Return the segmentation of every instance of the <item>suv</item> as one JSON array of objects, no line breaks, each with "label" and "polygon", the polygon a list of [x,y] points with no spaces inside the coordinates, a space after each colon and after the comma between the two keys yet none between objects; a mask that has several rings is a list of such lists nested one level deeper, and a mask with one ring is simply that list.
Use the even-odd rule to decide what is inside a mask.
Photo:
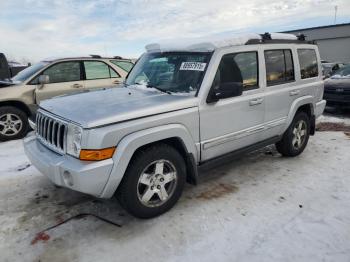
[{"label": "suv", "polygon": [[41,103],[34,125],[35,131],[24,139],[25,152],[32,163],[55,184],[102,198],[109,198],[116,195],[123,207],[136,217],[149,218],[166,212],[178,201],[186,181],[197,184],[198,167],[224,156],[237,154],[275,143],[278,151],[285,156],[297,156],[304,150],[310,135],[315,134],[315,118],[322,114],[326,102],[322,100],[323,92],[322,70],[317,46],[298,40],[295,36],[275,34],[251,34],[231,38],[199,39],[178,43],[148,45],[145,52],[128,75],[123,88],[103,90],[97,92],[52,99]]},{"label": "suv", "polygon": [[91,57],[66,58],[58,59],[47,59],[25,69],[19,73],[9,81],[0,81],[0,141],[5,141],[18,138],[22,138],[27,133],[28,127],[28,123],[27,119],[35,113],[39,102],[43,100],[56,96],[81,92],[91,89],[110,87],[118,84],[122,82],[134,64],[130,60],[118,58],[102,58],[98,56]]}]

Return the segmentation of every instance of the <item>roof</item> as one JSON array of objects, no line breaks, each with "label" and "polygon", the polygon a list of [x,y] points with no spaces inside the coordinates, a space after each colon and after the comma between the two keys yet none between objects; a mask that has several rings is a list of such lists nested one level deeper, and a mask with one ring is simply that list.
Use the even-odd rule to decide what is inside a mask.
[{"label": "roof", "polygon": [[[158,43],[153,43],[145,46],[146,51],[150,52],[155,51],[191,51],[208,52],[213,51],[216,49],[233,46],[239,46],[248,44],[254,42],[255,44],[264,42],[266,34],[262,35],[255,33],[250,33],[246,34],[226,35],[214,36],[202,37],[198,38],[176,39],[169,40]],[[298,37],[292,34],[276,33],[267,34],[270,40],[294,41],[298,41]]]},{"label": "roof", "polygon": [[102,59],[110,59],[126,61],[131,61],[131,59],[129,59],[118,57],[106,57],[88,56],[79,56],[73,57],[75,56],[70,56],[68,57],[49,57],[42,60],[44,62],[54,62],[54,61],[70,59],[72,60],[83,59],[93,59],[97,60]]},{"label": "roof", "polygon": [[345,26],[350,26],[350,23],[344,23],[340,24],[330,25],[314,27],[298,29],[285,31],[281,33],[286,33],[297,32],[307,30],[313,30],[320,29],[331,28]]}]

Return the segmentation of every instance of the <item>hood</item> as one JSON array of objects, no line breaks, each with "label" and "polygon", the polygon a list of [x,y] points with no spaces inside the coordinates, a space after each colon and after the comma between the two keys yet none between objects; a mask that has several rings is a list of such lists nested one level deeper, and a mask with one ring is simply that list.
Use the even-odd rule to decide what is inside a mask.
[{"label": "hood", "polygon": [[11,86],[14,85],[20,84],[21,82],[9,80],[0,80],[0,88],[5,87]]},{"label": "hood", "polygon": [[350,88],[350,78],[330,78],[326,80],[325,79],[324,85],[325,83],[325,88],[329,89],[336,88]]},{"label": "hood", "polygon": [[40,103],[41,108],[53,114],[81,125],[85,128],[91,128],[129,120],[182,109],[194,107],[198,105],[198,98],[191,96],[171,95],[152,89],[142,89],[134,87],[126,88],[114,88],[61,97],[57,97]]}]

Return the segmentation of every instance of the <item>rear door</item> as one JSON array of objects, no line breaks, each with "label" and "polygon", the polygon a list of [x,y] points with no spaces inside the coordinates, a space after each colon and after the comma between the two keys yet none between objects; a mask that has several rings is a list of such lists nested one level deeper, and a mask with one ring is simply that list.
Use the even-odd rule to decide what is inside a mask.
[{"label": "rear door", "polygon": [[119,73],[118,73],[110,66],[106,63],[102,61],[87,60],[83,62],[85,78],[85,88],[88,89],[95,89],[115,86],[123,81]]},{"label": "rear door", "polygon": [[281,48],[273,46],[275,47],[272,49],[264,49],[264,60],[266,72],[265,73],[266,83],[265,81],[266,89],[265,95],[266,103],[265,127],[264,140],[281,134],[281,130],[285,127],[285,125],[289,111],[294,100],[300,96],[300,87],[296,80],[295,73],[295,51],[290,48]]},{"label": "rear door", "polygon": [[[37,84],[37,87],[35,93],[37,103],[43,100],[57,96],[76,93],[82,92],[84,89],[84,82],[82,79],[82,67],[80,61],[72,60],[74,61],[69,61],[59,62],[52,65],[42,72],[33,80],[30,82]],[[38,81],[40,75],[45,75],[49,76],[49,83],[41,86]]]}]

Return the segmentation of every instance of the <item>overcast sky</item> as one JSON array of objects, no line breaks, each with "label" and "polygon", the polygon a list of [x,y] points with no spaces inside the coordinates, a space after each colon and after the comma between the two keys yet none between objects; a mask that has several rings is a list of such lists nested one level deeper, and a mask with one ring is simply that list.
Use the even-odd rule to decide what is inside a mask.
[{"label": "overcast sky", "polygon": [[225,32],[253,32],[278,31],[333,24],[334,20],[334,6],[338,5],[338,14],[337,23],[350,22],[350,0],[197,0],[178,0],[174,1],[160,0],[12,0],[0,0],[0,52],[4,52],[7,56],[20,60],[25,58],[31,61],[37,61],[46,57],[89,54],[116,55],[136,58],[143,52],[145,44],[168,38],[200,36]]}]

